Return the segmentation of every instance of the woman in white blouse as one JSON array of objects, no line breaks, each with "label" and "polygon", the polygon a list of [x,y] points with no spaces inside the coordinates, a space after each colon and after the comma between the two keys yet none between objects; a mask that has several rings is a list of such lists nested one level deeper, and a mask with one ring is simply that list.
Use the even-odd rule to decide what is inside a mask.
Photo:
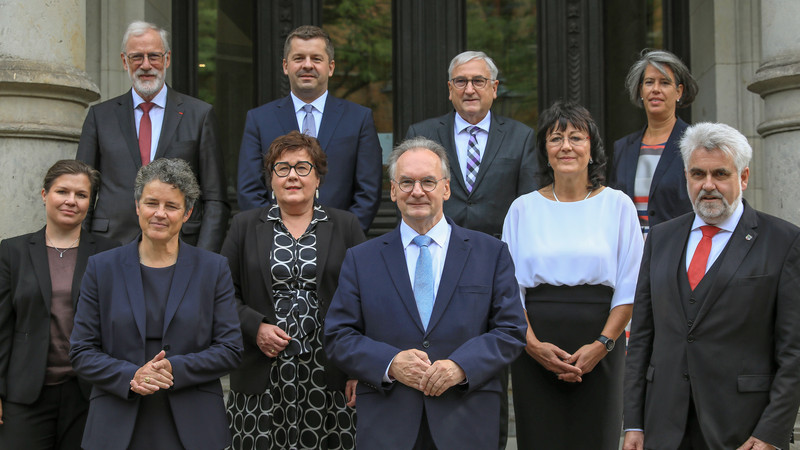
[{"label": "woman in white blouse", "polygon": [[630,319],[643,244],[635,208],[629,197],[622,192],[603,186],[606,158],[597,127],[588,111],[578,104],[558,101],[540,116],[537,139],[541,189],[517,198],[511,206],[504,222],[503,239],[508,245],[516,266],[516,275],[529,322],[526,351],[511,367],[519,449],[541,448],[556,449],[618,449],[621,429],[622,409],[622,389],[625,343],[621,336]]}]

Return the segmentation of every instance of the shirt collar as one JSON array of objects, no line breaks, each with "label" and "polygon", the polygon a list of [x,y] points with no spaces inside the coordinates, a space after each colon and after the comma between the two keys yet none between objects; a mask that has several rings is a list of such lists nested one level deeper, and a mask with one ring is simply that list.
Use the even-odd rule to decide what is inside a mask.
[{"label": "shirt collar", "polygon": [[[457,111],[455,114],[455,127],[458,133],[464,132],[466,128],[473,126],[473,125],[462,118]],[[482,130],[486,132],[489,130],[491,121],[491,111],[489,111],[485,117],[476,125]]]},{"label": "shirt collar", "polygon": [[[313,101],[309,103],[317,110],[322,113],[324,110],[324,108],[328,94],[327,89],[323,94]],[[298,113],[307,103],[300,99],[292,92],[290,92],[290,96],[292,100],[295,112]]]},{"label": "shirt collar", "polygon": [[[444,247],[444,245],[450,232],[450,225],[443,215],[437,224],[426,233],[433,241],[441,247]],[[400,227],[401,241],[405,250],[411,243],[414,238],[420,234],[418,233],[402,220],[401,219]]]},{"label": "shirt collar", "polygon": [[[161,89],[156,95],[150,102],[154,104],[163,109],[165,109],[166,105],[167,95],[167,88],[165,83]],[[138,108],[140,104],[146,101],[137,93],[135,89],[131,89],[134,109]]]},{"label": "shirt collar", "polygon": [[[732,233],[738,224],[743,213],[743,202],[739,200],[739,204],[731,215],[720,223],[715,225],[722,230],[727,231]],[[692,231],[699,229],[699,227],[706,225],[711,225],[706,223],[696,214],[692,226]]]}]

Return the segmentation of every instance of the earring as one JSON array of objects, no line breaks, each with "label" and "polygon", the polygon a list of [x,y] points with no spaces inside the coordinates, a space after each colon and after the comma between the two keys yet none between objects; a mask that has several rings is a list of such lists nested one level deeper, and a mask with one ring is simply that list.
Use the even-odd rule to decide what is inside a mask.
[{"label": "earring", "polygon": [[594,163],[593,159],[590,157],[589,164],[590,165]]},{"label": "earring", "polygon": [[315,192],[315,198],[318,199],[319,199],[319,189],[317,188]]},{"label": "earring", "polygon": [[276,198],[275,197],[274,191],[271,191],[271,198],[272,202],[275,202]]},{"label": "earring", "polygon": [[547,162],[547,167],[551,167],[551,166],[550,162]]}]

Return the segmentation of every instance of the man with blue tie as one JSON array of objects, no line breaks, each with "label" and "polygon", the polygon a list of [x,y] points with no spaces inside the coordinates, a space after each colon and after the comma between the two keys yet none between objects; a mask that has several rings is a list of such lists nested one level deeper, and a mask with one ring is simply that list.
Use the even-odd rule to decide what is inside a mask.
[{"label": "man with blue tie", "polygon": [[327,33],[319,27],[304,25],[291,32],[286,39],[284,47],[283,69],[288,78],[291,91],[289,96],[272,101],[248,112],[239,155],[238,172],[238,204],[242,211],[268,205],[271,201],[271,194],[262,174],[263,158],[275,138],[296,130],[318,139],[328,161],[328,173],[318,191],[318,200],[323,205],[350,211],[358,218],[363,230],[368,229],[380,206],[382,174],[382,153],[370,109],[329,95],[328,81],[334,72],[334,48]]},{"label": "man with blue tie", "polygon": [[459,227],[443,215],[443,203],[450,197],[450,167],[443,146],[420,136],[403,142],[394,149],[388,161],[392,196],[403,218],[396,230],[348,250],[341,272],[339,283],[325,321],[326,352],[330,360],[359,382],[357,389],[358,408],[357,447],[368,449],[433,449],[437,448],[486,449],[498,446],[500,399],[504,394],[498,374],[524,349],[526,324],[519,298],[513,263],[504,243],[486,234]]}]

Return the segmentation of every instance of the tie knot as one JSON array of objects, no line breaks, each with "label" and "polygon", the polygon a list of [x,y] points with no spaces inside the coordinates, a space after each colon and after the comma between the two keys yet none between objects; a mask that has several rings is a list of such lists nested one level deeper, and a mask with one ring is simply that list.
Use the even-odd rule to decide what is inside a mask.
[{"label": "tie knot", "polygon": [[706,225],[700,227],[701,231],[702,231],[703,237],[712,238],[720,231],[720,227]]},{"label": "tie knot", "polygon": [[477,134],[481,129],[480,127],[476,126],[471,126],[467,128],[467,130],[471,136],[476,136]]},{"label": "tie knot", "polygon": [[415,244],[420,247],[428,247],[432,241],[432,240],[433,239],[428,236],[424,235],[418,235],[411,241]]},{"label": "tie knot", "polygon": [[150,102],[144,102],[139,104],[139,108],[147,115],[154,105],[154,103]]},{"label": "tie knot", "polygon": [[301,109],[307,113],[311,113],[312,112],[314,108],[313,105],[309,104],[305,104]]}]

